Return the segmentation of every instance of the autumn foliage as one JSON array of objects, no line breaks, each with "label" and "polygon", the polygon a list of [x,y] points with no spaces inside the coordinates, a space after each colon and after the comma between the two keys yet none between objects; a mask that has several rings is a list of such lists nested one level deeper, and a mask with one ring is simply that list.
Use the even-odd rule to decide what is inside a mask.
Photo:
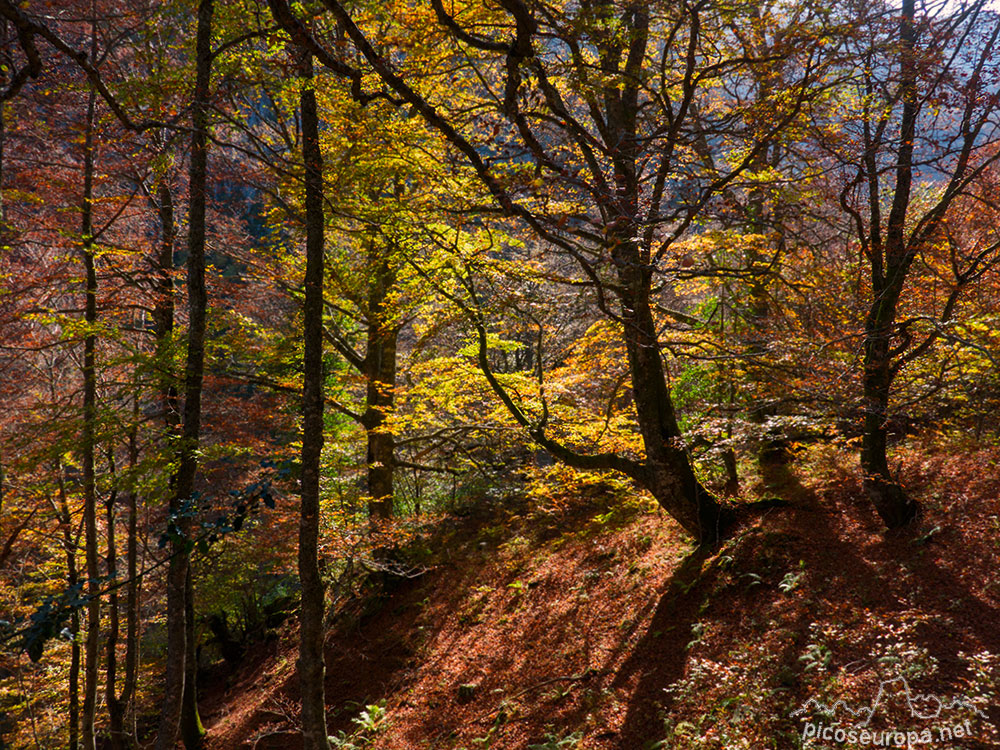
[{"label": "autumn foliage", "polygon": [[[823,548],[832,534],[861,577],[897,564],[943,588],[957,568],[941,553],[942,574],[915,552],[941,537],[960,545],[995,519],[988,501],[942,500],[942,484],[988,481],[1000,435],[1000,16],[986,3],[662,2],[182,0],[141,2],[0,0],[0,748],[188,748],[303,740],[305,748],[510,747],[753,747],[790,733],[782,719],[693,725],[696,703],[736,691],[760,714],[786,711],[785,689],[802,696],[833,645],[861,659],[895,655],[868,630],[853,642],[844,630],[865,612],[892,608],[873,590],[847,612],[848,584],[818,585],[833,567]],[[400,723],[393,730],[375,699],[353,724],[342,719],[346,704],[378,691],[339,685],[328,642],[371,618],[415,649],[425,627],[450,634],[460,646],[439,658],[460,686],[435,684],[425,665],[410,666],[411,700],[381,694]],[[227,726],[217,686],[263,664],[265,644],[285,687],[272,695],[280,720],[260,721],[261,705]],[[914,623],[944,616],[923,593],[891,624],[924,666],[944,660]],[[971,615],[963,623],[962,680],[994,670],[992,644]],[[769,591],[769,622],[726,621],[725,611],[749,612],[751,583]],[[775,692],[746,686],[739,675],[765,664],[778,653]],[[536,646],[565,660],[549,683],[523,657]],[[807,623],[809,602],[782,600],[800,585],[820,604],[823,622]],[[462,707],[493,690],[509,697],[474,718]],[[538,708],[570,696],[551,732]],[[482,623],[495,647],[481,650],[464,626]],[[641,663],[676,622],[660,659],[644,672]],[[366,609],[399,596],[400,620]],[[837,673],[844,690],[870,686],[849,673]],[[608,583],[648,574],[623,594]],[[519,692],[499,672],[534,681]],[[490,665],[474,675],[464,650]]]}]

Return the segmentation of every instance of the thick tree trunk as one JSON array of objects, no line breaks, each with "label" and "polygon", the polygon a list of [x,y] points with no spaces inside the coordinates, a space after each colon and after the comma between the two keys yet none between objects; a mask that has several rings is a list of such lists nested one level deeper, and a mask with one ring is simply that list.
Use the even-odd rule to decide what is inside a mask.
[{"label": "thick tree trunk", "polygon": [[645,450],[643,483],[661,506],[701,543],[713,543],[724,535],[732,520],[717,499],[703,487],[696,477],[677,423],[660,348],[657,327],[651,306],[653,268],[650,249],[651,237],[646,237],[640,211],[639,161],[643,148],[636,131],[639,112],[638,70],[649,43],[649,9],[641,4],[630,9],[631,32],[625,48],[612,43],[601,51],[600,62],[602,70],[625,73],[626,79],[622,87],[609,82],[604,89],[606,132],[604,139],[613,152],[613,192],[609,192],[602,207],[610,253],[617,274],[624,341],[628,359],[636,415]]},{"label": "thick tree trunk", "polygon": [[645,477],[641,482],[654,496],[663,508],[700,542],[711,543],[723,536],[733,519],[715,497],[703,487],[696,477],[681,436],[666,379],[666,374],[660,351],[655,320],[650,307],[651,271],[640,264],[639,250],[630,238],[638,232],[624,235],[612,251],[622,289],[621,316],[637,419],[645,450]]},{"label": "thick tree trunk", "polygon": [[[374,519],[387,519],[392,517],[394,510],[395,443],[393,434],[386,424],[394,405],[394,394],[397,364],[397,348],[398,328],[386,321],[386,299],[396,279],[388,260],[375,258],[376,262],[369,292],[368,309],[367,347],[364,366],[367,383],[366,404],[363,420],[367,435],[367,487],[369,498],[369,516]],[[376,255],[374,239],[371,254]]]},{"label": "thick tree trunk", "polygon": [[170,510],[175,514],[186,511],[177,521],[179,536],[170,544],[172,553],[167,576],[167,660],[164,683],[164,693],[156,750],[173,750],[180,729],[187,662],[187,641],[188,588],[190,509],[197,466],[197,449],[199,444],[207,300],[205,277],[207,144],[209,83],[212,59],[211,46],[213,0],[200,0],[197,15],[195,92],[192,107],[192,135],[189,179],[188,282],[189,313],[188,342],[185,376],[183,423],[178,469]]},{"label": "thick tree trunk", "polygon": [[661,505],[690,533],[701,542],[712,543],[723,535],[732,519],[727,515],[717,499],[701,485],[695,475],[678,426],[669,391],[648,300],[636,295],[633,299],[634,309],[630,310],[623,304],[622,313],[625,324],[625,340],[638,422],[646,454],[647,479],[645,485]]},{"label": "thick tree trunk", "polygon": [[892,476],[887,461],[887,426],[889,398],[893,375],[890,353],[890,334],[893,328],[898,293],[888,287],[877,295],[867,322],[864,346],[863,404],[864,418],[860,462],[864,476],[863,485],[866,493],[881,518],[888,528],[897,528],[911,521],[918,513],[919,507]]},{"label": "thick tree trunk", "polygon": [[87,631],[84,650],[84,691],[81,718],[81,737],[83,750],[92,750],[96,747],[95,726],[99,658],[100,614],[95,461],[96,439],[96,335],[93,331],[97,321],[97,281],[93,243],[93,179],[94,175],[93,136],[96,94],[91,87],[87,110],[84,141],[84,190],[82,208],[82,252],[86,278],[84,319],[87,325],[84,343],[83,382],[83,424],[82,449],[84,508],[85,561],[87,576]]},{"label": "thick tree trunk", "polygon": [[185,675],[185,663],[184,658],[186,646],[185,609],[185,582],[188,559],[187,553],[180,548],[183,542],[171,544],[173,555],[168,566],[166,586],[167,590],[167,652],[164,679],[164,691],[156,750],[174,750],[180,726]]},{"label": "thick tree trunk", "polygon": [[303,313],[304,325],[302,469],[298,564],[302,593],[300,612],[300,641],[298,666],[301,696],[303,750],[329,750],[326,725],[324,681],[325,677],[323,620],[325,595],[318,557],[320,498],[320,469],[323,444],[323,279],[324,235],[322,157],[319,142],[319,126],[311,57],[310,53],[302,52],[302,72],[304,83],[301,95],[302,147],[305,178],[306,246],[305,296]]}]

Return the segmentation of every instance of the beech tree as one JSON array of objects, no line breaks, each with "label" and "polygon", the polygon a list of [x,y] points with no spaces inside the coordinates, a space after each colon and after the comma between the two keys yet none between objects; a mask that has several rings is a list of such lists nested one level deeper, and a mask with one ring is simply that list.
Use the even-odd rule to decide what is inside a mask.
[{"label": "beech tree", "polygon": [[298,564],[302,591],[300,626],[299,672],[302,710],[303,746],[306,750],[325,750],[329,747],[325,715],[324,617],[325,605],[324,588],[319,568],[318,549],[320,514],[320,462],[323,444],[323,293],[324,257],[323,165],[319,139],[319,125],[311,53],[303,52],[300,59],[303,82],[301,95],[302,147],[305,194],[306,247],[305,296],[303,309],[304,341],[302,413],[303,420],[301,494]]},{"label": "beech tree", "polygon": [[212,61],[212,36],[213,0],[201,0],[198,6],[195,45],[196,78],[191,116],[192,125],[190,162],[187,261],[188,323],[183,415],[177,473],[172,482],[171,512],[175,519],[177,531],[172,541],[167,584],[167,655],[163,704],[156,750],[173,750],[179,730],[183,728],[185,746],[190,750],[200,744],[200,737],[204,732],[197,712],[196,685],[186,677],[194,675],[194,643],[190,641],[193,628],[192,586],[189,559],[191,548],[192,516],[201,424],[201,403],[204,369],[206,318],[208,301],[205,282],[206,210],[209,87]]},{"label": "beech tree", "polygon": [[[434,29],[402,60],[384,42],[374,45],[363,16],[356,17],[336,0],[322,3],[385,88],[439,132],[484,185],[503,214],[527,227],[540,241],[572,257],[593,291],[594,305],[619,324],[628,359],[636,417],[644,448],[642,456],[582,453],[547,435],[544,415],[514,414],[535,442],[572,467],[621,471],[649,490],[686,530],[702,541],[716,540],[732,522],[732,514],[696,478],[678,427],[659,340],[654,301],[664,282],[662,262],[669,246],[693,227],[706,204],[758,161],[759,155],[813,96],[826,52],[811,41],[825,34],[821,11],[778,9],[789,17],[781,49],[767,52],[798,58],[779,94],[753,105],[756,112],[767,106],[766,127],[748,127],[750,107],[724,95],[726,85],[768,60],[716,42],[738,9],[722,11],[705,2],[654,10],[640,4],[586,3],[577,7],[508,0],[495,13],[472,5],[432,3]],[[331,52],[309,34],[281,0],[271,0],[276,20],[335,71],[350,74]],[[729,153],[710,169],[698,158],[695,141],[708,137]],[[448,97],[460,79],[462,97]],[[401,6],[386,11],[397,15],[409,12]]]},{"label": "beech tree", "polygon": [[[928,352],[940,336],[933,319],[947,324],[961,291],[997,263],[997,243],[959,247],[945,229],[956,206],[970,199],[988,208],[993,200],[980,176],[1000,158],[1000,127],[997,120],[1000,83],[994,64],[1000,21],[981,1],[940,8],[937,13],[917,13],[914,0],[903,0],[901,14],[881,4],[860,7],[858,12],[872,18],[869,35],[857,37],[855,77],[844,99],[853,109],[837,113],[835,136],[822,140],[845,179],[838,199],[869,269],[870,303],[863,327],[861,464],[866,492],[885,525],[892,529],[910,522],[919,508],[890,470],[887,455],[893,385],[902,368]],[[909,314],[914,262],[930,256],[940,243],[952,244],[951,292],[941,308],[930,315]]]},{"label": "beech tree", "polygon": [[[84,338],[82,459],[83,471],[85,549],[88,603],[87,608],[87,633],[84,654],[85,673],[84,696],[81,716],[82,730],[82,745],[85,750],[95,750],[95,719],[98,684],[100,628],[100,613],[96,478],[95,466],[97,406],[97,375],[96,368],[97,280],[95,260],[93,214],[94,152],[94,136],[96,95],[92,89],[88,96],[83,149],[83,194],[81,210],[81,249],[85,271],[85,307],[84,318],[87,328]],[[96,54],[96,27],[92,31],[91,58]]]}]

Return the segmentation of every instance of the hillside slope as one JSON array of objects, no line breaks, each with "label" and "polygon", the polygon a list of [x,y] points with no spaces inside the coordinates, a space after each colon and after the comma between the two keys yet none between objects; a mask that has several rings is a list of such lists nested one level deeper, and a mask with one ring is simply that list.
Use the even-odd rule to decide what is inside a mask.
[{"label": "hillside slope", "polygon": [[[766,491],[790,501],[791,507],[771,511],[717,551],[696,551],[670,520],[642,499],[580,498],[558,512],[496,506],[441,523],[433,538],[436,565],[368,606],[365,614],[329,632],[327,691],[331,728],[342,748],[455,750],[481,748],[585,748],[592,749],[861,747],[807,736],[832,722],[812,710],[817,705],[869,706],[886,680],[908,686],[926,705],[919,711],[901,695],[886,696],[866,728],[875,731],[934,732],[935,747],[999,748],[1000,703],[994,693],[1000,685],[1000,474],[997,453],[982,450],[947,460],[914,449],[904,453],[902,469],[927,509],[919,527],[886,537],[861,495],[856,477],[841,453],[823,448],[793,472],[780,466],[766,478]],[[290,630],[238,674],[208,687],[205,704],[210,750],[289,750],[295,747],[295,634]],[[791,715],[811,698],[807,712]]]}]

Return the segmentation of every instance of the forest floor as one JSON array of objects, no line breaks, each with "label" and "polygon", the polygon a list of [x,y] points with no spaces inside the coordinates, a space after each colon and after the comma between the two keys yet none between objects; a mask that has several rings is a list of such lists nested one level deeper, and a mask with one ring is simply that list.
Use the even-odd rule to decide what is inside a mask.
[{"label": "forest floor", "polygon": [[[861,708],[879,703],[864,730],[910,732],[910,747],[1000,748],[1000,450],[912,444],[898,452],[899,472],[926,510],[915,527],[886,535],[863,497],[852,457],[832,447],[814,447],[791,465],[771,468],[747,494],[780,496],[791,505],[769,511],[717,550],[698,550],[671,520],[645,499],[585,493],[558,507],[496,502],[441,521],[428,541],[435,560],[424,575],[402,583],[329,632],[327,643],[327,695],[331,731],[343,750],[603,749],[869,747],[876,741],[816,741],[809,733],[861,723]],[[207,684],[202,705],[212,750],[290,750],[301,746],[294,730],[297,687],[295,632],[290,624],[277,639],[259,649],[238,672]],[[829,707],[841,699],[857,718],[841,707],[826,717],[812,705],[793,716],[810,698]]]}]

